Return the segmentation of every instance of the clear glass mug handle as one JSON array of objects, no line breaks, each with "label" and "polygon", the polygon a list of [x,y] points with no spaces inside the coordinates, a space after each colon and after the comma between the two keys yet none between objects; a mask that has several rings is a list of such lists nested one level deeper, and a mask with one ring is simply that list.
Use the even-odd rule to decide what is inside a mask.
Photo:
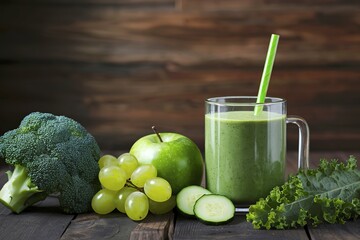
[{"label": "clear glass mug handle", "polygon": [[309,167],[309,134],[310,136],[309,128],[307,123],[303,118],[296,116],[288,116],[286,120],[286,123],[291,123],[297,125],[299,129],[299,138],[298,159],[298,169],[308,169]]}]

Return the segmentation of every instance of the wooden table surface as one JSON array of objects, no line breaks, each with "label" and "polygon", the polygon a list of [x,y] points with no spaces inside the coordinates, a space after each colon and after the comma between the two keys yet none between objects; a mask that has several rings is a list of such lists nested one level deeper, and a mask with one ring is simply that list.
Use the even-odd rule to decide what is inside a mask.
[{"label": "wooden table surface", "polygon": [[[141,222],[136,222],[132,221],[124,215],[116,212],[103,216],[92,213],[75,215],[66,215],[59,211],[58,207],[58,201],[54,198],[48,197],[46,200],[39,204],[30,208],[18,215],[12,213],[6,208],[0,204],[0,239],[12,240],[33,239],[61,240],[76,239],[194,239],[307,239],[360,239],[360,220],[347,222],[346,224],[325,224],[321,225],[316,228],[309,227],[287,230],[254,230],[251,224],[245,221],[245,215],[237,215],[233,221],[225,225],[217,226],[208,226],[194,219],[185,218],[174,212],[159,216],[149,215],[146,219]],[[360,161],[360,152],[312,152],[310,155],[310,164],[312,167],[316,166],[320,158],[336,158],[342,160],[346,160],[349,155],[355,155]],[[288,160],[287,167],[288,174],[296,171],[296,153],[289,153],[287,157]],[[0,172],[0,185],[2,186],[7,180],[5,173],[6,168],[3,167]]]}]

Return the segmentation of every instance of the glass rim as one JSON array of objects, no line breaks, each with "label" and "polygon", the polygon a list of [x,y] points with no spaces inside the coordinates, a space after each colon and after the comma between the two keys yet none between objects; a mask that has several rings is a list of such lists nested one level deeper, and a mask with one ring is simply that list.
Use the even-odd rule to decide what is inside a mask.
[{"label": "glass rim", "polygon": [[[258,96],[223,96],[219,97],[215,97],[209,98],[205,100],[205,103],[213,105],[222,106],[266,106],[278,104],[282,104],[286,103],[286,100],[281,98],[275,97],[266,97],[265,100],[271,100],[271,102],[260,103],[256,103],[257,97]],[[234,100],[238,100],[242,99],[243,100],[247,99],[250,100],[255,100],[251,102],[241,102],[231,101],[232,99]],[[219,102],[220,99],[226,100],[223,102]]]}]

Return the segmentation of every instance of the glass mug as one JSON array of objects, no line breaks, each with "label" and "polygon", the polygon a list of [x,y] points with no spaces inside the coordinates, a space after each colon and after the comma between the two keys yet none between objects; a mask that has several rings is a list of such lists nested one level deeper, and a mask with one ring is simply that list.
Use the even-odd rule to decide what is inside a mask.
[{"label": "glass mug", "polygon": [[256,104],[256,97],[229,96],[210,98],[206,100],[205,127],[205,148],[206,180],[207,188],[213,193],[226,196],[238,206],[247,206],[254,203],[261,197],[266,197],[275,186],[282,185],[285,180],[286,146],[286,123],[296,124],[299,128],[299,145],[298,168],[308,168],[309,142],[309,129],[305,120],[299,117],[286,115],[286,100],[279,98],[267,97],[264,104]]}]

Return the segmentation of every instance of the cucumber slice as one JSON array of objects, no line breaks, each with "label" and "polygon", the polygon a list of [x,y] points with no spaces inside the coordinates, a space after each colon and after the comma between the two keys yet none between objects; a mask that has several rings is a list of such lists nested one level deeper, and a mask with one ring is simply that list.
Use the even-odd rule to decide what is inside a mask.
[{"label": "cucumber slice", "polygon": [[204,195],[195,202],[194,209],[194,213],[197,218],[207,224],[212,224],[216,225],[226,223],[230,221],[234,218],[235,212],[235,207],[231,200],[230,200],[224,196],[213,194],[208,195]]},{"label": "cucumber slice", "polygon": [[199,186],[191,185],[193,186],[190,186],[186,187],[179,192],[176,199],[178,209],[183,213],[187,215],[194,215],[194,207],[195,203],[199,198],[205,194],[211,194],[211,192],[204,188]]}]

